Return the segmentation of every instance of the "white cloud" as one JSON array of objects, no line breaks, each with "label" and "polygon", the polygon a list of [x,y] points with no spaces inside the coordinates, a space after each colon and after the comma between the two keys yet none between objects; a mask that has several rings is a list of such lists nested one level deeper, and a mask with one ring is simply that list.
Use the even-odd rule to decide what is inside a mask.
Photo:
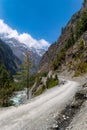
[{"label": "white cloud", "polygon": [[7,33],[9,38],[13,37],[17,38],[18,36],[18,32],[15,30],[14,30],[8,26],[8,25],[4,23],[4,21],[0,19],[0,33],[2,34],[3,33]]},{"label": "white cloud", "polygon": [[20,41],[20,42],[25,44],[29,47],[33,47],[37,49],[38,48],[39,49],[43,49],[41,48],[46,49],[50,46],[49,42],[45,41],[47,40],[42,39],[38,40],[34,39],[31,35],[27,33],[20,34],[16,31],[18,30],[14,30],[6,24],[4,22],[1,18],[0,20],[0,34],[5,33],[3,34],[8,34],[7,37],[10,38],[15,38]]}]

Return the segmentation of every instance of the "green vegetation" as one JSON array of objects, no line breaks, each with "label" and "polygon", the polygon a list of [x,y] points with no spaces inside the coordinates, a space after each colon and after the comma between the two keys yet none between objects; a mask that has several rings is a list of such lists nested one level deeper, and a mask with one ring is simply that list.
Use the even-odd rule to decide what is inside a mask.
[{"label": "green vegetation", "polygon": [[[56,58],[55,58],[53,62],[52,60],[52,65],[51,65],[53,70],[57,70],[65,60],[67,50],[72,47],[75,43],[80,37],[87,29],[87,10],[86,10],[82,12],[81,17],[77,22],[75,27],[69,27],[70,33],[70,35],[68,36],[66,41],[64,45],[60,51],[58,51]],[[84,42],[85,41],[81,40],[79,45],[78,48],[81,52],[84,48]],[[66,26],[64,30],[64,28],[62,28],[62,33],[64,33],[66,29]],[[75,58],[78,59],[78,54],[76,54]]]},{"label": "green vegetation", "polygon": [[10,100],[11,97],[15,91],[19,91],[24,89],[26,86],[28,89],[27,91],[31,88],[35,81],[36,75],[30,75],[29,70],[29,66],[30,68],[28,58],[27,56],[27,59],[24,65],[23,64],[19,72],[14,76],[14,81],[13,79],[7,71],[5,67],[3,66],[5,65],[0,64],[0,106],[7,106],[11,105]]},{"label": "green vegetation", "polygon": [[59,84],[59,81],[56,75],[54,78],[50,77],[51,78],[47,78],[46,87],[48,89],[53,87]]},{"label": "green vegetation", "polygon": [[44,92],[46,88],[43,84],[40,89],[39,89],[33,94],[36,96],[38,96]]},{"label": "green vegetation", "polygon": [[36,82],[36,86],[38,86],[42,84],[41,79],[42,81],[42,77],[47,77],[47,74],[49,73],[45,72],[43,73],[37,73],[35,76],[35,80],[34,81]]},{"label": "green vegetation", "polygon": [[[16,78],[14,79],[18,81],[14,83],[14,86],[16,86],[16,90],[18,90],[19,91],[24,89],[27,85],[27,83],[26,76],[22,75],[22,73],[21,72],[16,73],[18,74],[14,76]],[[30,89],[32,86],[35,82],[37,75],[36,74],[32,74],[31,76],[30,74],[29,83]],[[18,76],[19,73],[21,74],[19,75]]]},{"label": "green vegetation", "polygon": [[77,66],[74,76],[76,77],[82,74],[87,72],[87,63],[83,61],[83,62],[77,64]]},{"label": "green vegetation", "polygon": [[78,46],[79,50],[83,50],[85,46],[84,43],[84,41],[82,40],[80,40],[80,44]]},{"label": "green vegetation", "polygon": [[78,20],[80,21],[77,21],[75,32],[75,35],[76,41],[83,33],[84,32],[87,30],[87,10],[86,10],[84,11],[83,12],[80,19]]},{"label": "green vegetation", "polygon": [[54,70],[58,69],[58,68],[62,63],[63,61],[64,63],[65,57],[65,49],[63,47],[57,55],[57,57],[52,63],[52,69]]},{"label": "green vegetation", "polygon": [[[52,75],[50,78],[46,76],[45,79],[46,77],[46,83],[45,85],[42,81],[42,79],[43,75],[42,77],[40,76],[45,74],[38,74],[38,76],[36,78],[36,88],[33,92],[35,96],[37,96],[41,94],[47,89],[49,89],[59,84],[59,81],[56,74],[53,78]],[[46,75],[47,75],[47,74],[46,73]]]},{"label": "green vegetation", "polygon": [[27,89],[27,99],[29,99],[29,91],[32,85],[33,81],[32,77],[33,78],[34,77],[30,76],[30,69],[32,66],[32,64],[30,60],[30,52],[26,52],[26,57],[25,55],[24,61],[21,66],[20,69],[19,73],[18,71],[17,74],[16,73],[15,78],[19,80],[20,84],[19,82],[19,86],[21,84],[22,85],[23,83],[23,87],[26,87]]},{"label": "green vegetation", "polygon": [[11,105],[9,101],[10,95],[11,97],[13,90],[14,92],[14,87],[12,85],[12,81],[13,83],[12,79],[9,74],[6,70],[4,66],[5,65],[0,64],[0,106],[7,106]]},{"label": "green vegetation", "polygon": [[67,50],[75,44],[74,33],[72,26],[70,29],[71,31],[70,30],[71,33],[69,37],[68,37],[66,42],[64,46],[62,47],[64,48],[61,48],[57,55],[57,56],[52,63],[52,67],[54,71],[55,70],[58,69],[65,60]]},{"label": "green vegetation", "polygon": [[48,73],[49,72],[44,72],[42,73],[38,73],[37,76],[42,77],[46,77]]},{"label": "green vegetation", "polygon": [[70,31],[71,33],[69,37],[68,37],[66,42],[64,48],[66,51],[75,44],[74,31],[72,30],[74,30],[72,26],[70,29]]}]

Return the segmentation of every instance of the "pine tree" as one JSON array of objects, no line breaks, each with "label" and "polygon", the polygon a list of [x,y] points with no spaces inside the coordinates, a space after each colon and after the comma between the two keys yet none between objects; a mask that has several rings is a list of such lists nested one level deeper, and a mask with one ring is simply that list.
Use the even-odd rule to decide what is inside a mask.
[{"label": "pine tree", "polygon": [[6,70],[4,66],[5,65],[0,64],[0,93],[1,105],[4,106],[4,105],[7,106],[9,105],[9,97],[10,97],[12,93],[12,90],[11,81],[12,83],[11,78],[9,74]]},{"label": "pine tree", "polygon": [[16,77],[19,81],[19,82],[23,81],[21,82],[25,81],[25,84],[27,88],[27,99],[29,99],[29,95],[30,83],[30,70],[32,63],[31,65],[30,56],[30,52],[29,51],[27,52],[26,53],[24,60],[24,61],[20,67],[20,71],[16,74],[15,79]]}]

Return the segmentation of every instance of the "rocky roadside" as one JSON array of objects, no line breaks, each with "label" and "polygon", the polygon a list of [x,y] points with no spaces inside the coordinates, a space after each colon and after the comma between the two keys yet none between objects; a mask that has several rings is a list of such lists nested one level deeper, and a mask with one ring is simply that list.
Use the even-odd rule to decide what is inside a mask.
[{"label": "rocky roadside", "polygon": [[[79,128],[75,129],[77,128],[74,128],[74,124],[72,122],[75,117],[76,119],[76,115],[79,114],[80,114],[80,112],[81,108],[86,101],[87,104],[86,99],[87,101],[87,82],[83,84],[81,90],[80,90],[76,93],[74,98],[72,102],[70,103],[72,104],[67,105],[63,111],[62,110],[61,114],[59,114],[55,120],[57,121],[57,124],[52,126],[50,129],[51,130],[81,130]],[[85,130],[84,127],[82,128]],[[87,108],[87,105],[86,106]]]}]

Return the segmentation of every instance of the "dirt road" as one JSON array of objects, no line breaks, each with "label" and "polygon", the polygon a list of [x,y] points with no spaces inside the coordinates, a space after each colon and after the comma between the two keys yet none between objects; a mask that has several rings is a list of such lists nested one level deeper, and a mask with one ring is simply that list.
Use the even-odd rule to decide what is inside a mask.
[{"label": "dirt road", "polygon": [[48,130],[46,129],[56,123],[54,119],[56,114],[57,114],[63,109],[66,104],[70,102],[78,88],[79,88],[79,84],[75,82],[71,81],[67,81],[64,85],[58,86],[55,87],[49,90],[48,90],[43,94],[33,99],[26,104],[16,107],[14,107],[3,109],[0,110],[0,130]]}]

